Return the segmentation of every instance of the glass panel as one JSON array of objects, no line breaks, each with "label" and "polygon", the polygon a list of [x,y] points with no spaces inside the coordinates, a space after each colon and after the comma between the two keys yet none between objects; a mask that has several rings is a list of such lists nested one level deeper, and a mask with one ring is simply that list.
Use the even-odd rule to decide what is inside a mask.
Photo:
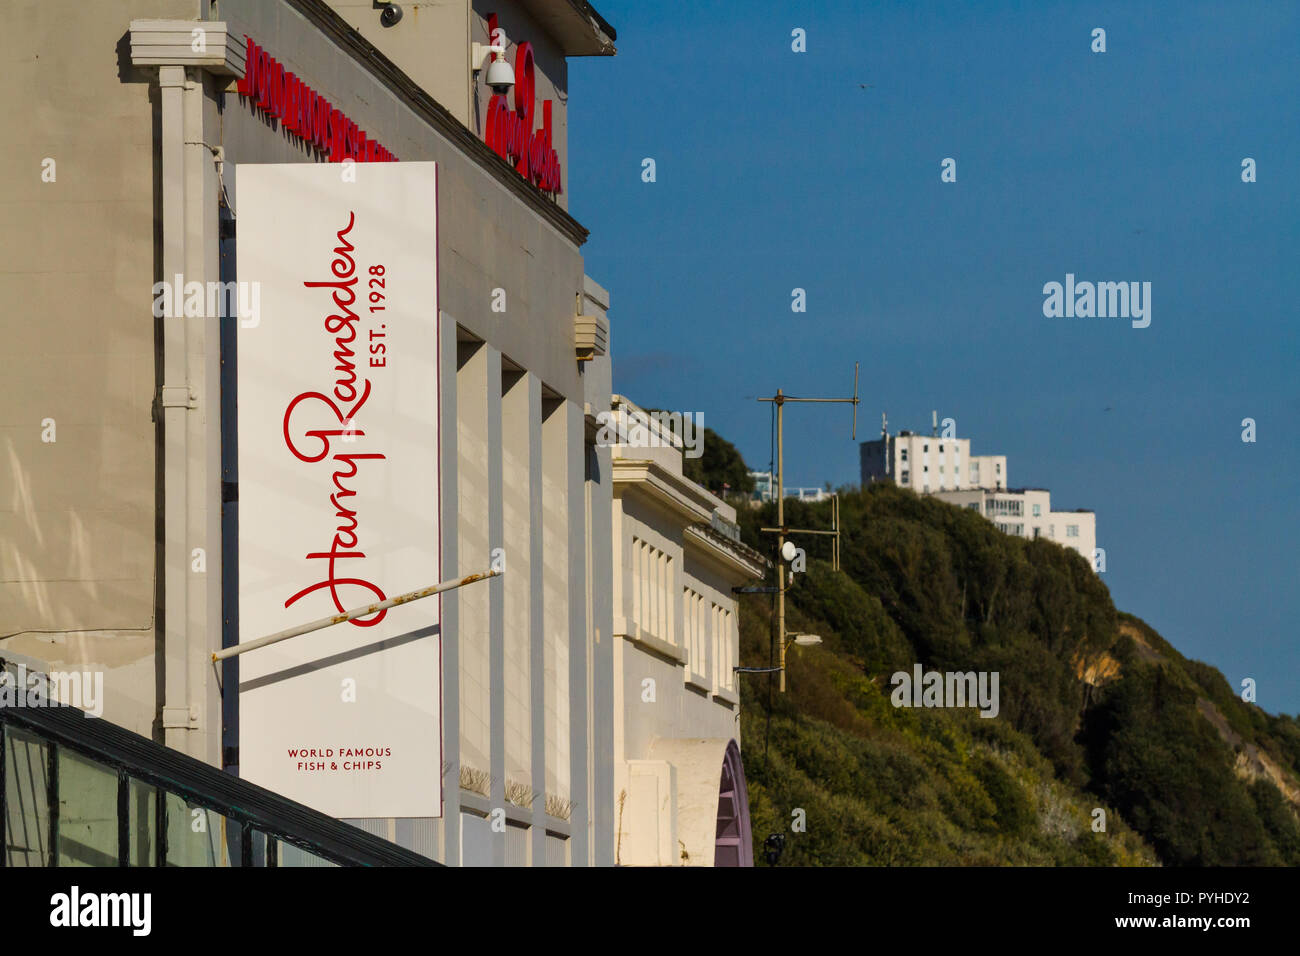
[{"label": "glass panel", "polygon": [[117,771],[61,746],[57,755],[59,801],[57,865],[63,867],[112,867],[118,864],[118,817],[117,810],[118,776]]},{"label": "glass panel", "polygon": [[339,865],[289,843],[278,841],[278,867],[336,867]]},{"label": "glass panel", "polygon": [[236,821],[230,821],[218,812],[196,805],[191,805],[181,796],[168,792],[166,796],[166,857],[168,866],[207,867],[225,867],[238,866],[240,861],[240,824]]},{"label": "glass panel", "polygon": [[128,843],[129,865],[135,867],[151,867],[156,865],[157,797],[157,790],[153,786],[132,778],[129,782],[128,804],[129,826]]},{"label": "glass panel", "polygon": [[34,866],[49,866],[48,748],[46,743],[36,736],[11,727],[5,727],[5,791],[4,798],[6,853],[5,860],[7,866],[19,867]]},{"label": "glass panel", "polygon": [[266,835],[260,831],[253,830],[249,830],[248,835],[252,842],[252,858],[251,865],[255,867],[267,867],[267,853],[268,839]]}]

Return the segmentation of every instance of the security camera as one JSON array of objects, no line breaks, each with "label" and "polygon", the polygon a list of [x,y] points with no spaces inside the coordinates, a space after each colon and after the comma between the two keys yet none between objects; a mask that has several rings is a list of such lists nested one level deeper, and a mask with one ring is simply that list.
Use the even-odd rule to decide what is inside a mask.
[{"label": "security camera", "polygon": [[492,60],[487,69],[486,82],[496,94],[506,95],[514,85],[515,79],[512,67],[502,56]]},{"label": "security camera", "polygon": [[395,25],[402,19],[403,13],[401,6],[395,3],[387,3],[382,10],[380,18],[381,24],[385,27],[391,27]]},{"label": "security camera", "polygon": [[482,71],[485,63],[487,67],[485,81],[495,93],[505,96],[514,85],[515,81],[512,67],[505,58],[506,47],[504,43],[487,45],[474,42],[471,46],[471,66],[475,77]]}]

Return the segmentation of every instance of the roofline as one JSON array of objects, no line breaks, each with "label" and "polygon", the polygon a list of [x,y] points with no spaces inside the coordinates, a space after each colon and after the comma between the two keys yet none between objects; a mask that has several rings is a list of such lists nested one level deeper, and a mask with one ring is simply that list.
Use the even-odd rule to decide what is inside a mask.
[{"label": "roofline", "polygon": [[614,56],[617,51],[614,45],[617,35],[615,30],[594,8],[588,0],[519,0],[520,4],[559,45],[565,56]]},{"label": "roofline", "polygon": [[602,31],[613,41],[617,41],[617,34],[615,28],[599,14],[588,0],[570,0],[573,6],[577,7],[580,11],[594,19]]},{"label": "roofline", "polygon": [[747,545],[724,537],[703,524],[689,525],[683,529],[683,554],[695,552],[698,557],[710,559],[715,563],[736,573],[738,581],[762,579],[770,562]]}]

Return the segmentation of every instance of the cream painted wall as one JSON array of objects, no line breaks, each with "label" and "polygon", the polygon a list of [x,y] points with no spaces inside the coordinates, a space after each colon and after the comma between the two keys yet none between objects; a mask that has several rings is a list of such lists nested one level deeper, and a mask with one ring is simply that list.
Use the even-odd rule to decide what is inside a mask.
[{"label": "cream painted wall", "polygon": [[[460,572],[490,567],[492,546],[489,539],[489,390],[494,384],[489,369],[487,348],[480,343],[460,343],[458,347],[457,396],[458,521],[457,525]],[[491,773],[491,753],[489,588],[464,588],[459,594],[460,719],[460,765],[468,771],[466,779],[475,786],[487,786],[483,776]]]},{"label": "cream painted wall", "polygon": [[[1052,540],[1078,551],[1092,566],[1094,559],[1094,550],[1096,546],[1096,517],[1094,512],[1083,512],[1067,511],[1050,513],[1050,523],[1053,527],[1055,535]],[[1078,536],[1071,536],[1068,531],[1072,525],[1078,528]]]},{"label": "cream painted wall", "polygon": [[567,208],[567,62],[560,47],[526,10],[512,0],[493,0],[471,4],[469,0],[421,0],[401,3],[405,15],[394,27],[384,27],[371,0],[328,0],[328,4],[479,138],[484,138],[484,122],[492,92],[486,83],[486,69],[474,76],[470,61],[470,42],[488,43],[486,15],[496,13],[507,38],[507,59],[514,65],[516,44],[527,41],[533,45],[535,58],[536,130],[542,126],[542,102],[552,100],[552,144],[561,160],[563,191],[557,200],[562,208]]},{"label": "cream painted wall", "polygon": [[395,25],[387,28],[380,22],[381,10],[370,0],[327,0],[329,5],[436,100],[465,125],[470,126],[470,50],[467,40],[470,18],[469,0],[422,0],[402,2],[403,18]]},{"label": "cream painted wall", "polygon": [[[5,256],[0,288],[17,307],[1,314],[7,345],[0,359],[0,649],[50,668],[105,670],[106,719],[150,737],[156,711],[155,559],[160,481],[155,453],[156,322],[149,311],[159,254],[157,71],[131,68],[128,27],[134,17],[193,19],[208,9],[207,0],[10,0],[0,44],[8,66],[0,107],[8,138],[0,160],[0,252]],[[533,534],[522,554],[510,553],[510,572],[528,574],[527,593],[537,597],[514,652],[512,757],[549,785],[581,787],[571,821],[546,819],[541,805],[518,816],[534,822],[523,851],[534,864],[561,856],[545,829],[572,830],[573,863],[612,861],[613,689],[610,616],[610,522],[608,452],[592,477],[583,476],[582,408],[593,395],[609,396],[609,357],[579,366],[573,350],[574,303],[584,289],[607,303],[609,295],[585,278],[579,246],[464,148],[433,127],[287,0],[221,0],[216,16],[245,32],[403,159],[439,162],[440,273],[445,383],[451,388],[444,423],[445,526],[460,529],[443,544],[457,568],[480,569],[506,537],[502,485],[509,474],[520,526],[555,544],[559,558],[532,562]],[[505,768],[504,673],[503,580],[444,597],[445,620],[461,630],[444,636],[448,820],[367,821],[364,825],[459,863],[461,808],[456,776],[461,754],[497,778],[496,805]],[[239,208],[237,163],[316,161],[303,145],[240,99],[226,81],[201,77],[202,141],[224,149],[223,182],[235,211]],[[520,487],[521,452],[503,466],[502,358],[528,371],[530,395],[562,398],[561,461],[540,463],[553,488],[543,522],[543,470],[529,471]],[[456,376],[456,326],[487,343],[473,381]],[[221,487],[220,444],[210,440],[190,444],[210,489]],[[193,368],[203,404],[191,414],[212,422],[202,363],[216,361],[210,339],[197,337]],[[195,226],[215,248],[217,203],[205,186],[196,196]],[[207,581],[221,581],[219,536],[205,555]],[[195,628],[198,640],[221,640],[219,615]],[[205,177],[216,178],[212,155],[197,144]],[[57,442],[41,442],[43,418],[54,418]],[[56,182],[41,182],[42,160],[56,161]],[[540,75],[549,66],[539,53],[539,96],[555,93]],[[209,666],[195,697],[215,693]],[[490,307],[497,287],[508,295],[506,312]],[[525,456],[530,470],[541,440],[532,434]],[[588,573],[584,557],[589,535],[597,548]],[[467,24],[451,44],[468,52]],[[557,148],[563,149],[563,108],[558,109]],[[540,403],[524,428],[541,428]]]},{"label": "cream painted wall", "polygon": [[[1009,488],[1007,457],[1000,455],[988,455],[984,456],[972,456],[969,463],[978,470],[978,478],[968,482],[973,486],[988,488]],[[968,467],[968,479],[970,471]]]},{"label": "cream painted wall", "polygon": [[[542,129],[543,102],[552,100],[552,146],[556,151],[560,162],[562,191],[556,199],[561,208],[568,209],[569,173],[567,139],[568,84],[567,61],[561,49],[529,13],[512,0],[473,0],[470,24],[472,40],[487,44],[487,15],[496,12],[500,28],[505,31],[507,43],[507,59],[514,65],[517,43],[528,42],[533,46],[535,63],[535,129]],[[484,138],[484,124],[492,91],[486,84],[486,69],[471,86],[470,121],[468,125],[480,138]],[[514,90],[509,95],[509,103],[514,104]]]},{"label": "cream painted wall", "polygon": [[507,558],[507,573],[503,580],[505,595],[505,774],[509,782],[532,786],[532,735],[542,730],[533,726],[531,702],[531,654],[532,616],[540,607],[541,593],[532,585],[542,569],[534,567],[534,536],[540,538],[541,529],[534,520],[532,479],[540,476],[540,383],[530,373],[503,373],[502,400],[503,499],[504,547]]},{"label": "cream painted wall", "polygon": [[542,429],[542,479],[543,631],[542,678],[543,698],[544,771],[540,781],[544,798],[552,797],[564,800],[571,799],[570,746],[570,660],[569,656],[570,620],[570,573],[569,537],[570,521],[568,442],[566,410],[563,404],[544,401]]},{"label": "cream painted wall", "polygon": [[[5,346],[0,352],[0,656],[10,649],[58,669],[103,671],[110,693],[105,718],[147,736],[151,735],[155,702],[151,668],[154,649],[155,429],[152,419],[155,321],[150,312],[154,237],[153,115],[148,74],[131,68],[123,37],[131,16],[195,16],[197,0],[106,0],[91,4],[68,0],[9,0],[0,45],[7,75],[0,89],[0,124],[6,131],[5,149],[0,150],[0,295],[8,305],[0,314]],[[42,181],[46,160],[53,161],[54,182]],[[46,420],[52,420],[54,442],[42,439]]]},{"label": "cream painted wall", "polygon": [[[738,614],[731,588],[750,578],[718,555],[716,546],[689,530],[715,512],[724,520],[734,520],[734,509],[695,486],[681,483],[681,452],[673,447],[613,447],[616,476],[614,487],[615,569],[614,612],[616,693],[614,707],[616,719],[615,783],[618,861],[626,865],[713,865],[712,827],[688,827],[685,821],[716,814],[723,745],[740,739],[739,710],[733,667],[738,657]],[[671,559],[672,575],[668,580],[637,578],[637,557],[648,546]],[[687,594],[700,600],[706,637],[697,669],[690,668],[692,630],[687,620]],[[695,754],[694,743],[717,756],[717,765],[702,776],[694,765],[684,774],[677,747]],[[658,624],[640,608],[650,593],[652,603],[670,608],[671,629]],[[671,506],[662,499],[670,487],[681,494]]]}]

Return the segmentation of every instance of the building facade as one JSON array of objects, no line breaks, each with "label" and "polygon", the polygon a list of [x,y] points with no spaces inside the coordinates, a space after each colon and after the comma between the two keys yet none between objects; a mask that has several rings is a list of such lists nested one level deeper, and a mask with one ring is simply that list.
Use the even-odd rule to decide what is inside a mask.
[{"label": "building facade", "polygon": [[1096,550],[1096,516],[1091,510],[1051,511],[1050,494],[1046,489],[1009,489],[1006,455],[971,456],[969,439],[935,435],[925,436],[904,429],[892,436],[883,428],[881,439],[860,443],[860,472],[863,486],[875,481],[890,481],[921,494],[932,495],[952,504],[973,510],[990,519],[1002,532],[1031,539],[1044,537],[1076,550],[1097,570],[1104,570],[1104,560]]},{"label": "building facade", "polygon": [[860,443],[860,477],[864,485],[874,481],[889,480],[922,494],[941,491],[971,488],[1007,488],[1007,456],[971,456],[969,439],[921,435],[902,429],[894,436],[884,433],[880,439]]},{"label": "building facade", "polygon": [[1090,510],[1052,511],[1049,491],[1043,489],[1019,489],[995,490],[975,488],[958,491],[933,492],[933,496],[954,505],[972,510],[986,517],[1005,533],[1030,539],[1046,538],[1076,551],[1096,569],[1096,515]]},{"label": "building facade", "polygon": [[[485,569],[504,553],[505,575],[440,596],[442,708],[442,815],[351,820],[376,835],[445,864],[610,865],[617,861],[619,792],[630,789],[627,760],[668,761],[682,773],[702,761],[665,756],[649,738],[691,732],[699,739],[738,741],[723,652],[705,651],[688,685],[701,703],[658,731],[625,716],[623,655],[639,645],[616,633],[616,475],[612,448],[599,445],[594,412],[610,407],[609,294],[585,274],[581,250],[588,232],[567,213],[567,57],[614,54],[614,31],[585,0],[467,0],[407,5],[396,23],[368,0],[118,0],[105,4],[27,3],[2,42],[15,73],[0,101],[0,116],[12,134],[0,193],[10,301],[0,414],[6,484],[14,491],[0,508],[0,651],[36,669],[102,673],[103,719],[216,767],[239,773],[239,664],[213,665],[212,653],[250,639],[239,623],[238,314],[157,315],[157,283],[176,277],[209,288],[238,282],[240,165],[428,161],[437,163],[439,375],[436,443],[441,477],[440,563],[447,577]],[[687,589],[734,616],[725,585],[745,562],[701,530],[677,531],[680,609]],[[508,61],[516,83],[505,93],[486,85],[492,59]],[[710,752],[717,780],[738,768],[738,752]],[[695,833],[684,809],[667,832]],[[689,496],[695,519],[710,508]]]},{"label": "building facade", "polygon": [[[754,481],[754,489],[751,495],[752,504],[757,506],[775,499],[776,489],[776,480],[771,471],[749,471],[749,476]],[[786,498],[791,498],[810,503],[815,503],[828,500],[833,494],[824,488],[810,487],[798,487],[784,486],[783,493]]]},{"label": "building facade", "polygon": [[[613,625],[616,685],[618,819],[616,845],[620,865],[753,865],[746,782],[740,756],[739,691],[735,669],[739,662],[738,608],[731,589],[765,575],[766,559],[741,542],[734,508],[683,476],[681,439],[652,422],[634,445],[625,433],[611,450],[614,497]],[[619,421],[644,421],[645,413],[625,398],[615,397],[612,408]]]}]

